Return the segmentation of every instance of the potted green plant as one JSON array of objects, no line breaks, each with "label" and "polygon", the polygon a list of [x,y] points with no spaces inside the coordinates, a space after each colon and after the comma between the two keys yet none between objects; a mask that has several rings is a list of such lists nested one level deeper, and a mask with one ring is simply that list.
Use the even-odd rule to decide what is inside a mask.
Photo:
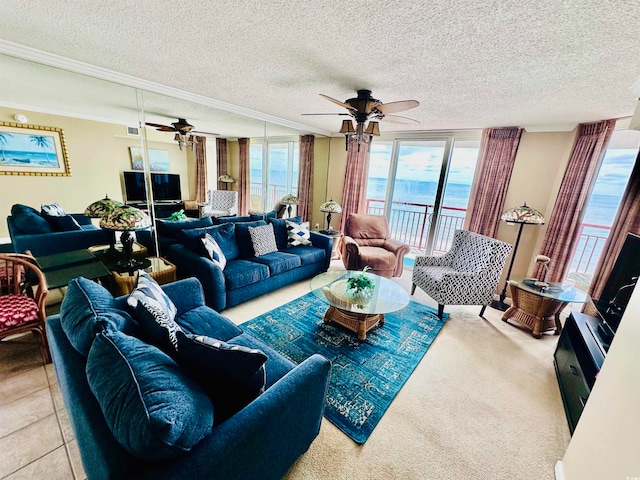
[{"label": "potted green plant", "polygon": [[180,210],[175,212],[170,215],[169,220],[170,221],[175,222],[184,221],[188,218],[185,213],[183,209]]},{"label": "potted green plant", "polygon": [[354,304],[360,308],[362,308],[368,304],[371,300],[375,286],[373,280],[366,272],[372,269],[368,266],[365,266],[361,272],[354,273],[349,276],[346,281],[346,294],[348,299]]}]

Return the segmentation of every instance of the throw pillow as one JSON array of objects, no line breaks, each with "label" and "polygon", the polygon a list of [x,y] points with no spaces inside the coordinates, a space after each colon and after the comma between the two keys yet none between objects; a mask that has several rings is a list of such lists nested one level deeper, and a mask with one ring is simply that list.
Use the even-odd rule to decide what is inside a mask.
[{"label": "throw pillow", "polygon": [[177,333],[181,328],[174,319],[167,318],[167,315],[161,312],[155,307],[146,305],[139,301],[135,308],[135,318],[140,325],[141,332],[140,337],[148,343],[157,347],[171,356],[177,347]]},{"label": "throw pillow", "polygon": [[260,256],[277,251],[277,247],[272,223],[267,225],[265,225],[254,227],[248,227],[248,229],[254,251],[256,256]]},{"label": "throw pillow", "polygon": [[276,239],[276,243],[280,251],[286,248],[288,243],[288,234],[286,225],[286,221],[294,222],[300,224],[302,223],[302,217],[300,216],[290,218],[286,219],[278,218],[269,218],[267,222],[273,224],[274,228],[274,232]]},{"label": "throw pillow", "polygon": [[224,270],[226,263],[226,258],[222,250],[218,244],[208,232],[201,240],[206,250],[209,257],[215,265],[216,265],[222,270]]},{"label": "throw pillow", "polygon": [[212,400],[216,413],[216,423],[228,418],[243,408],[264,391],[266,380],[266,373],[264,365],[268,358],[261,350],[253,349],[244,346],[229,344],[220,340],[201,335],[187,334],[180,330],[177,334],[178,340],[178,346],[175,358],[184,371],[192,375],[204,389]]},{"label": "throw pillow", "polygon": [[310,234],[309,227],[309,222],[305,222],[300,224],[286,220],[288,236],[288,246],[293,247],[303,245],[312,245]]},{"label": "throw pillow", "polygon": [[52,227],[56,231],[73,231],[82,230],[82,228],[75,218],[70,215],[64,215],[60,216],[54,215],[44,214],[43,217]]},{"label": "throw pillow", "polygon": [[140,327],[127,311],[117,308],[117,302],[109,291],[99,284],[84,277],[78,277],[68,282],[67,291],[60,307],[60,313],[63,320],[61,326],[73,347],[81,354],[86,357],[95,338],[96,334],[104,330],[121,330],[128,334],[135,335]]},{"label": "throw pillow", "polygon": [[60,205],[56,203],[50,204],[41,204],[41,212],[43,215],[56,216],[65,216],[66,214],[63,209]]},{"label": "throw pillow", "polygon": [[164,316],[164,320],[168,322],[173,321],[177,313],[177,309],[174,304],[157,282],[147,273],[143,270],[139,270],[137,276],[136,285],[127,299],[127,303],[134,308],[137,306],[138,302],[142,303],[145,308],[155,316]]},{"label": "throw pillow", "polygon": [[174,457],[190,450],[211,432],[214,416],[211,401],[199,385],[192,379],[168,356],[157,348],[134,337],[115,331],[100,333],[93,343],[87,360],[86,373],[89,386],[97,400],[109,428],[116,440],[132,455],[145,459],[162,459]]},{"label": "throw pillow", "polygon": [[22,204],[14,204],[11,209],[11,214],[13,222],[17,229],[26,234],[31,234],[52,233],[53,229],[50,224],[46,221],[36,209]]}]

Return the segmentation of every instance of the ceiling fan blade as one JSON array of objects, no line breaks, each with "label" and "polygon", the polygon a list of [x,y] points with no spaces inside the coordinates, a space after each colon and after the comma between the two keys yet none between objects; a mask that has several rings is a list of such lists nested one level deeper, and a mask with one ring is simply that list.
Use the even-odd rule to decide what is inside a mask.
[{"label": "ceiling fan blade", "polygon": [[349,110],[356,110],[352,106],[343,102],[323,94],[320,94],[322,97],[340,106]]},{"label": "ceiling fan blade", "polygon": [[385,115],[381,117],[376,117],[382,120],[387,121],[392,123],[405,124],[413,125],[420,124],[420,122],[414,119],[406,117],[394,115]]},{"label": "ceiling fan blade", "polygon": [[419,106],[421,104],[417,101],[413,100],[406,100],[404,101],[399,101],[378,105],[376,108],[377,110],[386,115],[386,114],[395,113],[408,110]]},{"label": "ceiling fan blade", "polygon": [[166,125],[153,123],[149,122],[146,122],[145,125],[153,127],[162,128],[162,127],[169,128],[173,128]]},{"label": "ceiling fan blade", "polygon": [[330,115],[334,116],[337,115],[352,116],[348,113],[302,113],[301,115],[306,116]]},{"label": "ceiling fan blade", "polygon": [[211,132],[197,131],[193,130],[189,133],[194,134],[209,135],[214,136],[218,136],[221,134]]},{"label": "ceiling fan blade", "polygon": [[175,132],[176,130],[175,128],[168,126],[160,125],[156,128],[158,131],[171,132]]}]

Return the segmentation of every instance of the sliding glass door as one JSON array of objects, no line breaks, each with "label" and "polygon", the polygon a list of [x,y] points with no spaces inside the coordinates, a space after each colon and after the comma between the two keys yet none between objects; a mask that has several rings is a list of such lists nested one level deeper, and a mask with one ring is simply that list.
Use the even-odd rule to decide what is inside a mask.
[{"label": "sliding glass door", "polygon": [[479,148],[479,135],[469,135],[466,139],[451,135],[430,138],[405,140],[400,139],[389,142],[374,143],[372,147],[367,187],[366,211],[371,214],[385,215],[389,220],[393,238],[410,245],[413,252],[440,254],[448,250],[455,228],[462,228]]}]

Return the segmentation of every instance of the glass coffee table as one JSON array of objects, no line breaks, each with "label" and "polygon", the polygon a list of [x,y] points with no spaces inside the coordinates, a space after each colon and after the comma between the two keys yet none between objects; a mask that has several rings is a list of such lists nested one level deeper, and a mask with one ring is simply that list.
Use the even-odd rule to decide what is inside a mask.
[{"label": "glass coffee table", "polygon": [[569,285],[557,283],[542,284],[535,279],[521,279],[509,280],[508,283],[512,301],[512,305],[503,315],[502,320],[506,322],[510,319],[514,320],[531,330],[533,337],[540,338],[543,331],[554,330],[554,335],[559,335],[562,328],[559,315],[568,303],[586,303],[590,298],[588,294]]},{"label": "glass coffee table", "polygon": [[364,305],[353,304],[346,294],[346,281],[350,276],[359,272],[339,270],[322,273],[313,278],[310,283],[310,287],[313,294],[330,305],[324,317],[324,322],[328,324],[332,322],[340,325],[356,333],[359,341],[365,341],[367,332],[377,325],[384,325],[384,314],[394,312],[407,306],[409,302],[409,295],[399,284],[392,280],[367,272],[367,276],[373,281],[374,285],[370,300]]}]

